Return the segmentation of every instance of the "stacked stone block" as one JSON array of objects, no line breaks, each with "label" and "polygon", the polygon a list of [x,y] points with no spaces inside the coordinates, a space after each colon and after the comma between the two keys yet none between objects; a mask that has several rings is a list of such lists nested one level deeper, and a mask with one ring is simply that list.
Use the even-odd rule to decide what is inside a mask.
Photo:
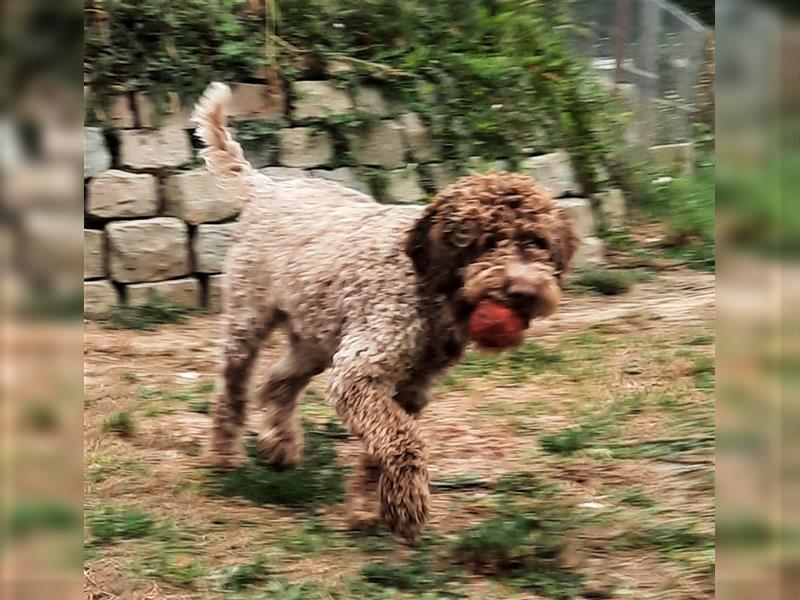
[{"label": "stacked stone block", "polygon": [[[182,306],[218,311],[220,306],[225,257],[235,235],[241,204],[236,195],[223,189],[199,163],[192,141],[191,108],[182,105],[174,94],[158,106],[143,92],[135,92],[114,98],[106,114],[94,115],[117,139],[112,145],[101,127],[86,127],[84,178],[86,183],[84,247],[85,313],[96,316],[118,303],[138,304],[147,302],[154,293]],[[440,152],[423,117],[390,103],[377,86],[359,86],[352,94],[328,81],[296,81],[287,92],[258,83],[233,84],[232,117],[239,120],[260,119],[279,127],[277,148],[261,171],[278,181],[301,177],[319,177],[368,194],[370,187],[362,175],[375,169],[384,172],[384,200],[394,203],[418,202],[453,182],[458,175],[440,160]],[[561,151],[525,159],[519,167],[543,184],[575,218],[583,241],[578,255],[581,266],[602,261],[602,243],[595,236],[595,222],[591,203],[580,196],[568,153]],[[371,115],[348,143],[349,154],[358,165],[342,167],[336,152],[342,150],[319,123],[349,115]],[[607,217],[616,222],[620,217],[619,198],[615,195],[601,206],[611,206]],[[507,168],[507,161],[499,161],[490,168]],[[475,169],[483,168],[477,159]]]}]

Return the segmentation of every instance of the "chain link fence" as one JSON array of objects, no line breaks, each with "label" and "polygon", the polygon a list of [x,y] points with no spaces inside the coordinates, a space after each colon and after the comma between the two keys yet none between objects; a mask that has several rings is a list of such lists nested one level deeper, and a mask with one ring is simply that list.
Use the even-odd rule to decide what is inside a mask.
[{"label": "chain link fence", "polygon": [[[693,138],[695,122],[709,122],[709,115],[703,114],[709,93],[713,95],[713,32],[684,10],[665,0],[573,0],[571,7],[574,22],[579,24],[571,39],[575,49],[591,59],[591,67],[601,82],[610,89],[615,89],[633,110],[634,117],[627,135],[628,142],[640,147],[688,141]],[[713,111],[708,125],[713,123]]]}]

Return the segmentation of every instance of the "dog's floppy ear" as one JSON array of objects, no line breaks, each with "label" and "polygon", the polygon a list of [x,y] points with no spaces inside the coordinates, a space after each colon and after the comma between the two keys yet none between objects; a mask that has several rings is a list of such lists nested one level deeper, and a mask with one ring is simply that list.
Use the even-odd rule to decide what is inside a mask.
[{"label": "dog's floppy ear", "polygon": [[407,254],[411,259],[417,272],[421,277],[425,278],[429,276],[432,265],[431,231],[435,212],[432,206],[428,206],[424,211],[421,217],[415,222],[408,235],[405,249]]}]

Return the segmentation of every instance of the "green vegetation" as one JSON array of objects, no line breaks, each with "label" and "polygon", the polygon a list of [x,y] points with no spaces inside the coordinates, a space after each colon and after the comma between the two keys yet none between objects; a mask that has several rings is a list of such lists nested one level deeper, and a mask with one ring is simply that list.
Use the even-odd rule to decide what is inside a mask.
[{"label": "green vegetation", "polygon": [[632,276],[624,271],[617,270],[596,268],[584,270],[577,273],[574,279],[570,282],[572,286],[605,295],[618,295],[628,292],[631,288],[634,282]]},{"label": "green vegetation", "polygon": [[150,298],[147,303],[140,305],[119,305],[114,307],[105,315],[103,320],[113,329],[128,329],[148,331],[156,329],[156,325],[183,322],[190,311],[172,304],[164,298],[154,294]]},{"label": "green vegetation", "polygon": [[[621,118],[567,43],[567,34],[573,26],[566,17],[566,2],[503,2],[454,4],[447,0],[418,1],[372,0],[355,4],[346,0],[283,0],[278,3],[255,3],[244,0],[203,1],[175,0],[166,5],[159,0],[114,0],[85,11],[85,64],[97,106],[89,106],[90,119],[97,109],[107,108],[111,97],[122,89],[146,90],[161,111],[167,104],[168,92],[176,92],[186,104],[193,102],[210,80],[247,81],[264,65],[275,66],[284,80],[322,77],[326,65],[337,62],[348,66],[337,75],[346,88],[365,80],[379,81],[390,96],[425,116],[441,149],[441,159],[463,167],[472,155],[488,160],[510,158],[512,162],[527,153],[565,147],[571,151],[579,177],[590,191],[594,187],[597,169],[611,148],[611,133]],[[357,119],[337,124],[327,120],[319,125],[332,128],[336,141],[363,124]],[[244,131],[249,142],[266,137],[269,148],[275,146],[271,131]]]},{"label": "green vegetation", "polygon": [[235,564],[227,566],[211,574],[210,578],[216,582],[216,586],[219,591],[226,593],[231,593],[238,592],[250,586],[261,583],[269,579],[269,571],[266,566],[266,562],[263,556],[259,556],[253,562]]},{"label": "green vegetation", "polygon": [[106,506],[100,511],[90,514],[87,519],[89,529],[94,541],[101,543],[108,543],[117,539],[131,539],[144,537],[152,531],[154,520],[147,514],[136,509],[110,506]]},{"label": "green vegetation", "polygon": [[256,439],[248,440],[249,459],[247,463],[231,472],[222,474],[211,482],[212,490],[225,496],[241,496],[257,504],[274,504],[311,510],[320,505],[341,501],[343,492],[344,469],[338,462],[336,453],[324,428],[305,421],[304,425],[305,443],[303,459],[294,469],[281,471],[274,469],[258,457]]},{"label": "green vegetation", "polygon": [[527,342],[520,347],[506,353],[492,353],[480,351],[471,351],[467,353],[463,361],[451,370],[442,380],[442,385],[447,388],[461,388],[468,385],[466,380],[471,378],[478,379],[493,378],[497,383],[520,384],[525,382],[533,375],[542,373],[551,369],[562,361],[561,355],[534,342]]},{"label": "green vegetation", "polygon": [[103,430],[107,432],[112,432],[121,437],[128,438],[133,437],[135,433],[134,421],[130,412],[126,411],[121,411],[113,415],[106,420],[103,426]]},{"label": "green vegetation", "polygon": [[491,518],[463,532],[457,539],[452,548],[452,555],[455,560],[475,572],[508,580],[511,584],[529,589],[553,599],[566,599],[576,597],[582,586],[582,577],[577,573],[560,566],[558,559],[562,549],[563,535],[567,524],[560,518],[553,518],[553,514],[543,518],[520,512],[512,513]]}]

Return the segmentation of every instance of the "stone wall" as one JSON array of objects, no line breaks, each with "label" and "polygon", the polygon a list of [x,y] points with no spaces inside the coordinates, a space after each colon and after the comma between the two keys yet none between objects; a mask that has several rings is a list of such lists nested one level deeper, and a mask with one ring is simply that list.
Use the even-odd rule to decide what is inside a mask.
[{"label": "stone wall", "polygon": [[[220,189],[198,161],[188,109],[174,99],[158,119],[153,103],[143,93],[127,93],[113,99],[107,112],[94,115],[102,126],[85,128],[85,242],[84,246],[85,312],[89,315],[101,314],[117,303],[145,303],[153,292],[185,307],[218,310],[223,259],[232,239],[240,205]],[[364,175],[380,173],[383,201],[394,203],[417,203],[455,180],[457,175],[438,159],[440,155],[422,116],[392,104],[376,87],[360,86],[352,94],[326,81],[295,81],[287,91],[276,92],[265,84],[250,83],[233,85],[232,122],[244,132],[249,124],[270,132],[268,141],[242,134],[242,143],[255,166],[276,180],[298,177],[320,177],[369,194],[377,186]],[[602,261],[602,244],[597,237],[592,202],[581,196],[567,152],[558,152],[526,158],[519,167],[543,184],[573,215],[584,240],[575,262],[581,267]],[[359,117],[364,125],[348,138],[345,150],[320,123],[349,115]],[[356,164],[341,166],[342,151]],[[506,168],[506,164],[482,165],[476,158],[476,167]]]}]

